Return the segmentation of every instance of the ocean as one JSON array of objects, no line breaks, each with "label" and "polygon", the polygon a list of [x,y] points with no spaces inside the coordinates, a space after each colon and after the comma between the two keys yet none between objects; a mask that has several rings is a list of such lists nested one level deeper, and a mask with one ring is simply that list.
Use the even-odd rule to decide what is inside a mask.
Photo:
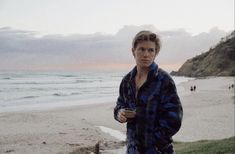
[{"label": "ocean", "polygon": [[[78,105],[101,103],[111,102],[115,102],[118,96],[119,85],[122,78],[127,72],[0,72],[0,112],[14,111],[29,110],[34,110],[49,109],[59,107]],[[192,78],[180,77],[173,77],[176,84],[190,80]]]}]

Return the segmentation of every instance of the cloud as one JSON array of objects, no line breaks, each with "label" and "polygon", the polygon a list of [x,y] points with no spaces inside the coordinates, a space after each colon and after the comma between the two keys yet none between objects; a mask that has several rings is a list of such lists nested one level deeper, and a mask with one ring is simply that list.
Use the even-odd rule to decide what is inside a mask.
[{"label": "cloud", "polygon": [[110,35],[99,33],[84,35],[77,34],[65,36],[63,35],[50,35],[39,37],[37,37],[37,33],[32,31],[26,31],[18,30],[7,27],[0,28],[0,70],[23,69],[35,69],[35,68],[44,70],[47,69],[69,69],[69,67],[73,68],[81,68],[83,65],[86,69],[90,64],[91,68],[97,64],[113,66],[115,64],[129,64],[134,62],[131,52],[131,45],[132,39],[137,32],[144,29],[151,30],[159,34],[162,41],[162,48],[156,60],[159,63],[163,65],[169,65],[182,64],[185,60],[208,50],[212,46],[213,46],[223,37],[228,34],[226,32],[215,28],[212,29],[208,32],[204,32],[194,36],[183,29],[180,29],[168,31],[161,31],[150,25],[145,25],[141,26],[125,26],[114,35]]}]

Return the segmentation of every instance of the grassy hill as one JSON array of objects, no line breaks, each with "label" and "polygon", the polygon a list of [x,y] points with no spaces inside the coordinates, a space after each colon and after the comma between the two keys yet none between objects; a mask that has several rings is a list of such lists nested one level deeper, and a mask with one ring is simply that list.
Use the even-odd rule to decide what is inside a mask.
[{"label": "grassy hill", "polygon": [[174,71],[170,73],[173,75],[184,76],[194,77],[213,76],[235,76],[235,31],[233,31],[230,35],[224,38],[222,38],[220,42],[214,47],[210,48],[210,50],[204,53],[186,61],[180,68],[178,71]]}]

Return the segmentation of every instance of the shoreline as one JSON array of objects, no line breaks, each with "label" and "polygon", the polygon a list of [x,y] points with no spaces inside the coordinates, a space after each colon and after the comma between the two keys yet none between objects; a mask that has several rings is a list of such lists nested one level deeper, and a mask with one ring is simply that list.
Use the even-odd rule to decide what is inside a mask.
[{"label": "shoreline", "polygon": [[[28,154],[33,153],[43,153],[47,154],[56,153],[60,154],[73,152],[79,149],[83,149],[87,147],[93,148],[97,142],[101,142],[101,148],[106,149],[117,149],[122,147],[123,142],[102,131],[102,130],[96,126],[102,126],[116,130],[117,130],[125,134],[126,130],[125,124],[121,124],[114,120],[113,115],[113,109],[115,105],[115,99],[113,102],[97,104],[89,104],[85,105],[64,107],[45,110],[22,111],[6,112],[0,112],[0,153],[7,153],[10,149],[11,153],[24,153]],[[197,79],[182,83],[177,86],[178,92],[184,108],[184,115],[182,127],[178,133],[173,137],[175,141],[194,141],[208,139],[220,139],[234,136],[234,93],[232,90],[228,91],[228,85],[235,81],[233,77],[214,77],[213,78]],[[192,85],[197,85],[197,88],[196,92],[190,92],[189,88]]]}]

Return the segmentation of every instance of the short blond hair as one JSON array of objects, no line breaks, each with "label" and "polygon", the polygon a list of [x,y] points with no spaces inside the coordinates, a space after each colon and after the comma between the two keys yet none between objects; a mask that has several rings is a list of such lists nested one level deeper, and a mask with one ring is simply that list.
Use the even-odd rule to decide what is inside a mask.
[{"label": "short blond hair", "polygon": [[138,44],[139,43],[145,41],[151,41],[155,43],[156,49],[157,54],[160,50],[161,44],[159,37],[159,36],[152,32],[150,31],[144,30],[139,32],[138,32],[134,38],[132,44],[132,48],[135,49],[136,49],[136,48]]}]

